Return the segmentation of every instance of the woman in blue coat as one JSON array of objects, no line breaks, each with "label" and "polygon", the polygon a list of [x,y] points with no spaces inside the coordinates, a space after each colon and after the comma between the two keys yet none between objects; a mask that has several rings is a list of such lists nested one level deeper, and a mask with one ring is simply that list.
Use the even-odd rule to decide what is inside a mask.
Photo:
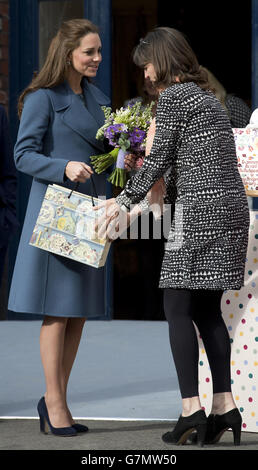
[{"label": "woman in blue coat", "polygon": [[[95,137],[97,130],[104,122],[104,115],[101,106],[109,104],[109,99],[91,83],[90,79],[96,75],[101,59],[101,43],[97,27],[86,19],[65,21],[51,43],[45,63],[41,71],[22,94],[19,101],[19,110],[21,118],[17,141],[15,148],[15,160],[17,169],[32,176],[33,180],[11,286],[9,301],[9,310],[44,315],[40,336],[40,348],[46,383],[46,395],[39,401],[38,408],[42,432],[46,431],[45,425],[48,424],[53,434],[72,435],[88,429],[74,423],[66,401],[66,389],[71,370],[78,348],[85,319],[99,317],[105,315],[105,284],[106,272],[105,268],[96,269],[39,249],[29,245],[30,238],[38,216],[47,185],[54,183],[73,189],[75,182],[80,182],[79,191],[85,194],[91,194],[90,178],[93,172],[89,165],[89,156],[105,151],[102,145]],[[97,192],[99,196],[106,194],[106,174],[94,175]]]}]

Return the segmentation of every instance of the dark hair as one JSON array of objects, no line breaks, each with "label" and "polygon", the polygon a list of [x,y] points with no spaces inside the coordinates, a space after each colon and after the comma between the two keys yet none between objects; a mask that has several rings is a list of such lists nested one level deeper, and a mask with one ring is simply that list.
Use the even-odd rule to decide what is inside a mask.
[{"label": "dark hair", "polygon": [[68,59],[73,50],[79,47],[81,39],[89,33],[99,34],[99,30],[97,26],[87,19],[73,19],[62,23],[61,27],[54,38],[53,38],[49,47],[47,57],[43,66],[39,73],[35,75],[28,87],[21,93],[18,103],[18,113],[20,117],[23,107],[24,99],[27,93],[35,91],[41,88],[51,88],[63,83],[66,78],[69,65],[68,64]]},{"label": "dark hair", "polygon": [[201,88],[206,90],[210,88],[206,71],[201,68],[199,64],[196,56],[185,37],[182,33],[175,29],[167,27],[158,27],[148,33],[144,39],[141,39],[139,44],[135,49],[133,55],[133,60],[136,65],[143,68],[149,63],[153,64],[156,76],[156,80],[154,84],[156,87],[169,86],[178,82],[177,77],[181,83],[193,81]]}]

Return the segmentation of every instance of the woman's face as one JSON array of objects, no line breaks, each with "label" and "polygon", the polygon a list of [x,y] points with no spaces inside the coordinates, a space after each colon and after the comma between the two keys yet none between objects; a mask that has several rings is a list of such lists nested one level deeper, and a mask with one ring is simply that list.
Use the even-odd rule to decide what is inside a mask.
[{"label": "woman's face", "polygon": [[148,63],[144,68],[144,75],[145,79],[149,79],[151,82],[155,82],[156,78],[156,75],[153,64],[152,63]]},{"label": "woman's face", "polygon": [[102,59],[101,52],[101,43],[99,35],[96,33],[89,33],[81,39],[79,47],[73,50],[72,54],[72,58],[71,62],[74,70],[83,76],[90,77],[95,77],[98,70],[99,65]]}]

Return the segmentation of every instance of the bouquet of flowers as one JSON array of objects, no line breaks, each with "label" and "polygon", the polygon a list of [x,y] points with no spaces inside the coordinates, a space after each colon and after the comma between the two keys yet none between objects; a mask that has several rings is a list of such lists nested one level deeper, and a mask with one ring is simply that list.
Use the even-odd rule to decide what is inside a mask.
[{"label": "bouquet of flowers", "polygon": [[92,156],[91,160],[96,173],[101,173],[116,162],[115,168],[108,179],[114,185],[123,188],[126,182],[126,172],[124,162],[126,153],[133,153],[142,160],[145,152],[147,131],[148,131],[152,117],[152,113],[153,101],[150,105],[143,107],[141,102],[139,101],[134,104],[129,104],[125,107],[121,108],[112,113],[112,108],[103,106],[102,108],[105,116],[105,123],[98,131],[96,135],[96,139],[103,140],[106,138],[111,146],[115,148],[108,153],[100,155]]}]

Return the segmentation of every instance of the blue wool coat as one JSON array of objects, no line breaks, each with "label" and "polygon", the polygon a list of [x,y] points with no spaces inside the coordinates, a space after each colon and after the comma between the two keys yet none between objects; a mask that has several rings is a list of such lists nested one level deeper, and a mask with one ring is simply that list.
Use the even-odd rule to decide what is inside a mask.
[{"label": "blue wool coat", "polygon": [[[64,177],[66,164],[70,161],[80,161],[90,164],[90,156],[103,153],[103,144],[95,138],[97,130],[104,122],[104,115],[101,105],[109,105],[110,101],[100,90],[84,79],[83,84],[83,91],[86,102],[86,107],[81,98],[72,91],[67,82],[51,89],[40,89],[27,95],[25,99],[17,140],[14,151],[14,156],[17,169],[32,176],[33,180],[13,275],[8,307],[11,311],[54,316],[97,318],[106,314],[106,267],[97,269],[63,257],[49,253],[28,244],[37,219],[47,186],[54,183],[73,189],[75,184]],[[106,194],[106,174],[94,175],[94,181],[99,196]],[[79,193],[91,194],[90,181],[79,185]]]}]

